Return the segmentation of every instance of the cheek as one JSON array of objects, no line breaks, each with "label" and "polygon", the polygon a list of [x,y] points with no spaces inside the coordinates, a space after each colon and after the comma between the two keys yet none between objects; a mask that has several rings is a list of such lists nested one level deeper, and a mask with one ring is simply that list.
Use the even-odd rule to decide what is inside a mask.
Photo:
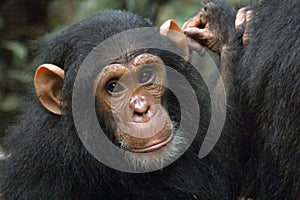
[{"label": "cheek", "polygon": [[164,86],[160,85],[158,85],[151,91],[152,93],[153,98],[157,101],[154,103],[161,104],[161,100],[164,92]]},{"label": "cheek", "polygon": [[106,110],[101,106],[98,104],[96,104],[96,112],[99,124],[107,137],[112,141],[114,140],[116,134],[115,133],[117,128],[117,124],[114,117],[113,117],[112,113]]},{"label": "cheek", "polygon": [[98,109],[97,107],[98,111],[100,109],[110,112],[112,111],[111,102],[111,98],[105,96],[108,96],[100,92],[97,92],[95,100],[97,105],[98,105]]}]

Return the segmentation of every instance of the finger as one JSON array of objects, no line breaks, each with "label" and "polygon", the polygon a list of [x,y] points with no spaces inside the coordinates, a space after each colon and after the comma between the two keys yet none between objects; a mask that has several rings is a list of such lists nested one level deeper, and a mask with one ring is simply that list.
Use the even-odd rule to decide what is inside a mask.
[{"label": "finger", "polygon": [[246,21],[247,23],[251,21],[252,20],[254,13],[253,15],[253,10],[248,10],[246,13]]},{"label": "finger", "polygon": [[201,29],[194,27],[190,28],[188,28],[183,30],[183,31],[185,34],[186,35],[190,37],[195,39],[199,38],[203,36],[204,29]]},{"label": "finger", "polygon": [[191,19],[187,21],[186,21],[182,27],[182,29],[191,28],[192,27],[196,27],[200,26],[201,21],[199,21],[201,20],[195,17]]},{"label": "finger", "polygon": [[243,44],[247,44],[248,40],[250,39],[252,35],[252,31],[253,31],[251,28],[251,21],[253,16],[253,12],[254,11],[250,10],[246,12],[246,25],[245,30],[243,36]]},{"label": "finger", "polygon": [[213,36],[213,34],[209,31],[206,29],[201,29],[193,27],[194,28],[190,28],[183,30],[184,32],[187,36],[192,38],[199,42],[200,41],[204,40],[208,40],[212,38]]},{"label": "finger", "polygon": [[182,29],[190,28],[194,27],[198,27],[198,28],[202,27],[204,28],[207,24],[207,14],[206,12],[202,10],[203,11],[198,12],[194,17],[185,22],[183,26],[182,25]]},{"label": "finger", "polygon": [[189,21],[187,21],[183,24],[182,29],[182,30],[185,29],[189,28],[188,27],[188,25]]},{"label": "finger", "polygon": [[236,29],[245,23],[246,23],[246,15],[247,9],[248,8],[244,7],[240,9],[239,9],[237,13],[235,23],[235,27]]}]

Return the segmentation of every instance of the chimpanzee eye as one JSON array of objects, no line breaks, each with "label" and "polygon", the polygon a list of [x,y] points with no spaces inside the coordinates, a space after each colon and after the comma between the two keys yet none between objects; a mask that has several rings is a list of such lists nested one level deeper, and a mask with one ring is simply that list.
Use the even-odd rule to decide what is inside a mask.
[{"label": "chimpanzee eye", "polygon": [[117,94],[123,91],[124,89],[124,88],[120,83],[119,84],[117,79],[113,79],[109,81],[106,85],[106,91],[111,94]]},{"label": "chimpanzee eye", "polygon": [[155,76],[153,69],[149,68],[145,68],[142,70],[141,71],[138,78],[138,82],[141,84],[145,84],[150,82],[154,80]]}]

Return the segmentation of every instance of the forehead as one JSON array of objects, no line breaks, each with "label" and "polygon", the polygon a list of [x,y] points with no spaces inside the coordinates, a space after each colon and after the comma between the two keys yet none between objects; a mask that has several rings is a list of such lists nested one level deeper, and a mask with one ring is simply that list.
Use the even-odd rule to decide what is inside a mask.
[{"label": "forehead", "polygon": [[128,60],[125,60],[121,58],[115,61],[114,64],[109,65],[104,68],[102,72],[103,74],[104,75],[112,71],[120,71],[137,68],[138,67],[143,65],[152,64],[161,64],[163,65],[164,63],[160,57],[152,54],[144,53],[139,55],[129,54],[126,55]]},{"label": "forehead", "polygon": [[163,64],[163,62],[161,58],[155,55],[151,54],[142,54],[132,59],[132,61],[128,64],[130,64],[136,67],[136,66],[148,64]]},{"label": "forehead", "polygon": [[116,61],[112,64],[116,64],[131,65],[136,66],[151,63],[159,63],[163,64],[163,63],[162,59],[158,56],[150,53],[144,53],[140,54],[132,53],[128,53],[126,54],[115,60]]}]

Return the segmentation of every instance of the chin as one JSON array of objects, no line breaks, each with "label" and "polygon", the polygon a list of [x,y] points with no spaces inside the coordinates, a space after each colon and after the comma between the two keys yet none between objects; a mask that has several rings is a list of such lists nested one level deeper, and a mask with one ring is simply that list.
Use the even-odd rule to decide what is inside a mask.
[{"label": "chin", "polygon": [[162,147],[158,149],[151,151],[142,153],[132,152],[128,150],[125,151],[125,155],[126,161],[130,164],[134,166],[134,168],[141,168],[146,170],[155,169],[161,169],[165,167],[169,164],[170,164],[180,157],[188,147],[187,141],[184,137],[184,133],[177,130],[173,129],[174,126],[172,124],[172,133],[173,137],[171,141],[169,143]]}]

